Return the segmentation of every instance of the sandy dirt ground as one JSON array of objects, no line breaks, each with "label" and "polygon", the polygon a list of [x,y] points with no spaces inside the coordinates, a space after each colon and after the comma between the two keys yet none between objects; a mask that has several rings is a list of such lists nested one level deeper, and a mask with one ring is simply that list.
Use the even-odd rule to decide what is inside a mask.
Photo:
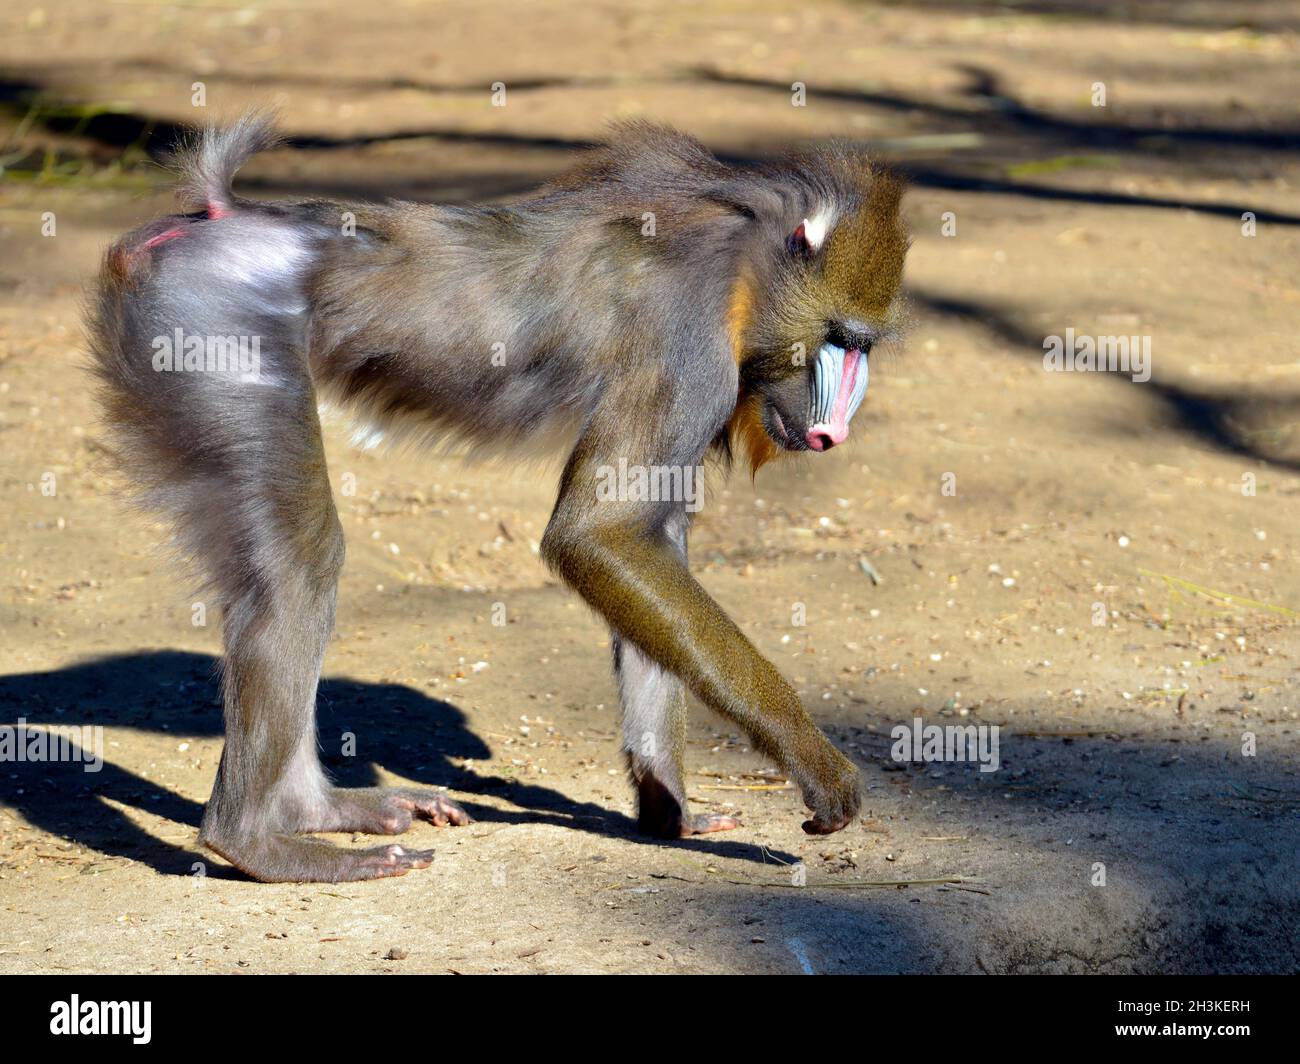
[{"label": "sandy dirt ground", "polygon": [[[764,0],[513,5],[73,1],[0,6],[0,724],[102,726],[104,765],[0,762],[0,972],[198,972],[1281,972],[1300,967],[1299,570],[1293,546],[1300,509],[1300,118],[1300,21],[1290,3],[777,4]],[[328,454],[350,547],[319,705],[323,757],[343,783],[410,781],[446,787],[477,819],[462,830],[417,825],[403,841],[437,848],[434,866],[399,879],[336,887],[254,884],[195,841],[221,747],[216,614],[198,627],[192,585],[168,563],[165,528],[123,509],[82,368],[79,304],[103,248],[120,232],[170,208],[166,176],[145,159],[177,124],[277,103],[293,145],[256,160],[243,175],[246,194],[477,199],[510,195],[557,171],[613,117],[646,115],[680,125],[735,159],[836,135],[865,139],[909,174],[911,326],[905,344],[881,356],[850,446],[746,475],[714,475],[691,540],[694,572],[794,683],[817,721],[863,769],[863,817],[837,836],[805,837],[802,804],[730,725],[695,707],[688,759],[695,807],[740,814],[742,829],[668,845],[633,832],[605,629],[537,560],[558,467],[469,466],[451,457],[355,450],[345,424],[328,424]],[[1001,767],[892,761],[890,729],[918,716],[931,723],[999,725]],[[1151,337],[1152,377],[1045,371],[1042,339],[1066,331]],[[491,83],[506,83],[507,106],[491,106]]]}]

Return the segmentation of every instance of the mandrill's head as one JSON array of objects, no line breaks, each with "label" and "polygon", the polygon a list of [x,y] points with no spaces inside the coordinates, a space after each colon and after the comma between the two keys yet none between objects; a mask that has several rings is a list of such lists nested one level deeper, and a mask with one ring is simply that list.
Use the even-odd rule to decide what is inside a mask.
[{"label": "mandrill's head", "polygon": [[762,202],[731,298],[728,325],[740,370],[741,398],[730,425],[732,441],[745,444],[754,470],[781,451],[825,451],[847,439],[851,419],[866,394],[870,354],[874,345],[894,336],[901,309],[899,293],[908,238],[899,213],[903,184],[894,174],[872,167],[862,155],[842,149],[827,149],[754,175],[753,181],[767,184],[768,197],[748,197],[750,203]]}]

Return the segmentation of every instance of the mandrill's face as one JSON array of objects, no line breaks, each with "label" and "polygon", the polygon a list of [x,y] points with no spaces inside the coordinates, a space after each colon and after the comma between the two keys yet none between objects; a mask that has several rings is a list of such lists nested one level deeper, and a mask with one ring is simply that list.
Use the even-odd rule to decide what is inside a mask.
[{"label": "mandrill's face", "polygon": [[866,396],[872,347],[892,335],[908,240],[899,216],[900,183],[889,174],[870,175],[861,201],[853,210],[837,214],[833,207],[822,207],[796,225],[789,234],[767,281],[768,300],[754,311],[749,358],[742,363],[742,379],[755,417],[771,446],[784,451],[826,451],[848,439],[851,421]]},{"label": "mandrill's face", "polygon": [[804,372],[761,386],[758,390],[763,400],[761,415],[764,429],[778,446],[787,451],[826,451],[848,439],[850,422],[865,396],[869,377],[869,355],[876,338],[865,323],[828,323],[826,336],[809,358]]}]

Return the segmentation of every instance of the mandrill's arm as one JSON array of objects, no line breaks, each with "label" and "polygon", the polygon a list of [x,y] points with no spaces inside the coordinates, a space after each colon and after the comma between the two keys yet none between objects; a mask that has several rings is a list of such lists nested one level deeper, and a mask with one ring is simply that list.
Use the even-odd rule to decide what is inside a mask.
[{"label": "mandrill's arm", "polygon": [[602,469],[643,467],[652,473],[668,465],[696,465],[711,437],[710,424],[689,430],[690,412],[656,389],[642,389],[639,394],[655,396],[639,403],[632,395],[608,396],[589,424],[564,470],[558,501],[540,547],[545,561],[606,619],[616,635],[638,647],[652,662],[676,675],[710,708],[739,725],[759,748],[797,783],[814,817],[803,825],[808,833],[828,833],[844,827],[856,815],[860,801],[858,771],[816,727],[793,689],[690,574],[682,552],[675,548],[667,528],[683,519],[681,504],[601,500],[597,491]]}]

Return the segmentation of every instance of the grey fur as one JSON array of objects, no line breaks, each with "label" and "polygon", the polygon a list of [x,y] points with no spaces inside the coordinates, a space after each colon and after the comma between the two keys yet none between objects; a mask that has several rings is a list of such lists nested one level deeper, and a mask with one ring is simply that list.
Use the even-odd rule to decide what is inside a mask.
[{"label": "grey fur", "polygon": [[[563,493],[589,459],[694,466],[711,446],[726,449],[725,427],[737,404],[742,375],[727,327],[728,303],[742,265],[764,288],[790,287],[784,237],[813,210],[842,215],[861,201],[864,162],[840,148],[751,171],[726,167],[690,137],[644,123],[625,126],[583,165],[519,203],[505,207],[252,202],[234,197],[229,181],[247,157],[276,143],[269,119],[251,114],[224,130],[206,132],[181,155],[183,199],[197,211],[160,220],[125,236],[108,252],[89,328],[107,424],[148,505],[172,516],[185,551],[199,562],[222,608],[225,641],[224,692],[227,744],[201,836],[246,871],[263,879],[343,879],[400,873],[429,859],[391,846],[359,855],[293,837],[297,832],[323,829],[388,830],[413,808],[436,820],[455,806],[426,796],[339,791],[327,781],[316,754],[313,702],[345,549],[326,470],[317,411],[318,394],[352,405],[377,424],[480,449],[533,441],[552,430],[582,435],[565,475]],[[641,648],[628,642],[621,674],[629,735],[648,729],[672,745],[684,726],[681,685]],[[187,336],[257,337],[262,365],[254,380],[228,371],[160,372],[152,365],[155,342],[178,331]],[[558,505],[548,543],[577,544],[592,504],[570,498]],[[672,522],[685,518],[672,503],[628,509],[627,519],[673,541]],[[789,325],[766,303],[756,310],[755,335],[783,357]],[[814,307],[808,350],[821,341],[825,317]],[[684,566],[685,524],[674,542]]]}]

